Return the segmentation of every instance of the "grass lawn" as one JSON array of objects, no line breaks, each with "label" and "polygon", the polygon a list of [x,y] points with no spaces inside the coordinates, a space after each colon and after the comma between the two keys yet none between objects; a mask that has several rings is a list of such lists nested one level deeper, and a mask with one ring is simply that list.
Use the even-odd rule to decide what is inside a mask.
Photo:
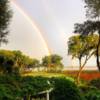
[{"label": "grass lawn", "polygon": [[25,76],[38,76],[51,77],[56,77],[67,76],[62,73],[56,73],[44,72],[31,72],[29,73],[22,74]]},{"label": "grass lawn", "polygon": [[[27,72],[22,75],[26,76],[38,76],[51,77],[69,77],[76,78],[78,71],[64,71],[62,72],[57,73],[55,72],[56,73],[48,72]],[[90,71],[92,70],[88,71],[84,71],[82,72],[80,77],[81,77],[82,80],[87,80],[88,81],[93,79],[100,78],[100,72],[96,71],[92,71],[94,70]]]}]

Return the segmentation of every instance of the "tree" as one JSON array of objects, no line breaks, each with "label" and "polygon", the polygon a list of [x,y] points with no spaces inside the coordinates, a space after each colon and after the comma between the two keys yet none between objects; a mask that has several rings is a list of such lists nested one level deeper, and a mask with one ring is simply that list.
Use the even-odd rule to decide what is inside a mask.
[{"label": "tree", "polygon": [[51,63],[51,59],[50,56],[46,56],[42,58],[42,65],[47,68],[48,67],[49,67]]},{"label": "tree", "polygon": [[12,59],[8,59],[4,62],[3,66],[4,68],[4,72],[10,74],[12,74],[14,70],[14,60]]},{"label": "tree", "polygon": [[8,50],[0,50],[0,72],[3,73],[10,73],[8,74],[13,73],[14,67],[14,59],[13,61],[14,56],[12,52]]},{"label": "tree", "polygon": [[12,51],[14,55],[15,67],[19,69],[20,71],[21,72],[25,70],[25,68],[28,68],[32,62],[33,61],[30,57],[25,55],[20,51]]},{"label": "tree", "polygon": [[100,16],[100,0],[84,0],[86,9],[86,16],[92,18],[99,18]]},{"label": "tree", "polygon": [[86,35],[98,33],[99,35],[99,39],[97,40],[98,42],[96,49],[96,55],[97,59],[96,60],[98,69],[100,72],[100,66],[99,55],[100,41],[100,21],[87,21],[82,24],[75,24],[75,31],[73,32],[78,33],[80,33],[82,35]]},{"label": "tree", "polygon": [[10,73],[8,74],[13,73],[18,74],[23,71],[25,71],[25,68],[28,68],[33,67],[31,68],[35,67],[38,67],[39,61],[35,59],[30,58],[30,57],[25,55],[20,51],[16,51],[4,50],[0,50],[0,72],[3,73]]},{"label": "tree", "polygon": [[55,70],[60,71],[61,71],[62,68],[63,70],[63,65],[61,61],[62,61],[62,57],[58,55],[54,54],[53,56],[52,54],[51,60],[52,58],[52,63],[55,67],[54,66]]},{"label": "tree", "polygon": [[99,55],[100,41],[100,19],[99,21],[100,15],[100,0],[84,0],[86,9],[86,13],[87,17],[91,18],[92,19],[94,20],[92,21],[86,21],[82,26],[82,23],[80,27],[78,23],[76,30],[77,30],[78,33],[80,29],[82,33],[83,33],[84,35],[86,30],[86,34],[92,33],[92,34],[96,32],[98,32],[99,36],[99,39],[96,52],[97,60],[96,58],[98,68],[100,72],[100,66]]},{"label": "tree", "polygon": [[2,42],[3,43],[7,43],[8,41],[6,37],[7,37],[9,31],[8,30],[8,26],[12,15],[12,11],[10,9],[9,5],[9,1],[7,0],[0,0],[0,46]]},{"label": "tree", "polygon": [[30,68],[37,68],[39,72],[40,64],[39,60],[35,59],[32,59],[28,66]]},{"label": "tree", "polygon": [[62,59],[63,58],[58,55],[54,54],[55,55],[45,56],[42,60],[42,65],[50,70],[54,70],[53,71],[55,70],[56,71],[60,69],[60,71],[62,67],[63,69],[63,65],[61,61]]},{"label": "tree", "polygon": [[68,54],[72,56],[72,58],[77,58],[79,61],[79,71],[77,77],[77,83],[79,83],[80,79],[80,77],[81,73],[87,62],[91,57],[95,54],[96,48],[98,41],[94,41],[97,40],[98,40],[98,35],[87,35],[89,36],[75,35],[77,36],[73,36],[69,38],[68,45]]}]

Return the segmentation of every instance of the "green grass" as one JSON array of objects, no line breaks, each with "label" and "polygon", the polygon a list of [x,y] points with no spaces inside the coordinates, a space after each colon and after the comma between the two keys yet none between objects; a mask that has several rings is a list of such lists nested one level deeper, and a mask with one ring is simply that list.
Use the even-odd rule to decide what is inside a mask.
[{"label": "green grass", "polygon": [[53,73],[49,72],[51,73],[47,72],[32,72],[23,74],[25,76],[38,76],[51,77],[63,77],[66,76],[62,73]]}]

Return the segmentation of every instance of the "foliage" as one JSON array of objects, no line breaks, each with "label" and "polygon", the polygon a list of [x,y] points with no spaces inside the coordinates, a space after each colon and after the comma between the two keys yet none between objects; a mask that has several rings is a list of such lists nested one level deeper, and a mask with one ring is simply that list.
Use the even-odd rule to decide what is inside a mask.
[{"label": "foliage", "polygon": [[85,95],[86,100],[100,100],[100,91],[98,90],[94,91],[92,90],[90,91],[86,94]]},{"label": "foliage", "polygon": [[3,43],[7,43],[8,41],[6,37],[7,37],[8,33],[8,27],[10,20],[12,16],[12,12],[9,6],[9,1],[7,0],[0,0],[0,46],[2,42]]},{"label": "foliage", "polygon": [[7,75],[3,75],[1,76],[0,77],[0,100],[5,100],[3,99],[10,100],[20,100],[21,99],[21,95],[20,97],[21,93],[21,89],[19,83],[20,77],[18,76],[11,76]]},{"label": "foliage", "polygon": [[50,71],[60,71],[63,67],[63,65],[61,61],[62,59],[63,58],[58,55],[55,54],[53,55],[43,57],[42,61],[42,65],[48,69]]},{"label": "foliage", "polygon": [[23,77],[21,83],[22,84],[21,88],[23,92],[23,95],[28,96],[30,95],[33,96],[39,93],[40,92],[44,91],[50,88],[50,87],[47,82],[48,80],[48,79],[43,77],[39,77],[25,76],[27,77]]},{"label": "foliage", "polygon": [[[89,84],[86,85],[83,85],[79,87],[82,93],[82,95],[85,97],[86,100],[100,100],[100,89],[99,89],[99,86],[98,86],[100,82],[98,81],[97,80],[99,80],[98,78],[97,80],[93,80],[89,82]],[[96,82],[99,82],[99,83]]]},{"label": "foliage", "polygon": [[[92,34],[96,32],[99,34],[99,38],[98,43],[96,50],[96,60],[99,71],[100,71],[100,62],[99,55],[100,41],[100,19],[99,21],[100,15],[100,0],[84,0],[86,5],[87,10],[86,14],[87,12],[88,17],[92,18],[93,19],[97,21],[91,21],[87,24],[85,24],[85,30],[83,29],[82,31],[87,31],[87,35],[88,34],[92,32]],[[80,30],[80,25],[79,28]]]},{"label": "foliage", "polygon": [[87,94],[88,92],[94,90],[92,91],[98,90],[96,88],[90,85],[84,84],[83,84],[79,86],[79,88],[82,93],[83,94]]},{"label": "foliage", "polygon": [[80,91],[81,89],[82,94],[85,98],[87,100],[100,100],[100,90],[95,88],[96,87],[90,86],[92,85],[86,86],[87,85],[84,86],[80,86]]},{"label": "foliage", "polygon": [[39,71],[40,65],[40,61],[36,59],[32,59],[29,65],[28,64],[28,68],[38,68]]},{"label": "foliage", "polygon": [[86,86],[82,87],[84,86],[78,87],[76,86],[73,80],[70,80],[64,77],[47,78],[38,76],[39,77],[26,76],[24,77],[12,74],[13,75],[9,75],[5,74],[6,75],[0,75],[0,100],[23,100],[21,99],[29,100],[35,97],[36,96],[40,97],[39,96],[38,94],[44,91],[48,90],[52,88],[53,89],[50,94],[50,100],[66,100],[67,97],[68,99],[69,100],[99,100],[100,98],[100,93],[99,89],[98,89],[94,87],[90,84],[88,85],[90,86]]},{"label": "foliage", "polygon": [[48,78],[42,77],[34,77],[30,76],[24,77],[13,75],[12,76],[8,75],[3,75],[1,76],[0,77],[0,100],[6,100],[4,99],[9,100],[19,100],[23,99],[27,100],[32,96],[36,95],[40,92],[44,91],[50,88],[51,86],[52,85],[48,84]]},{"label": "foliage", "polygon": [[78,88],[73,82],[65,78],[52,78],[51,81],[52,85],[53,83],[54,89],[51,94],[51,98],[52,96],[51,100],[66,100],[68,97],[68,100],[83,100],[83,97],[82,97]]},{"label": "foliage", "polygon": [[96,87],[94,88],[100,89],[100,78],[96,79],[94,79],[90,81],[89,85]]},{"label": "foliage", "polygon": [[99,19],[100,15],[100,5],[99,7],[100,3],[100,0],[84,0],[85,4],[86,9],[87,7],[86,15],[87,13],[87,17],[89,17],[95,20],[88,20],[86,21],[82,24],[75,24],[74,33],[78,33],[82,35],[84,35],[93,34],[97,32],[99,35],[98,43],[96,47],[96,59],[98,70],[100,70],[100,66],[99,55],[100,41],[100,23]]},{"label": "foliage", "polygon": [[98,35],[94,34],[96,35],[92,35],[84,36],[78,35],[70,37],[68,43],[68,54],[72,56],[72,58],[76,58],[80,59],[85,56],[89,55],[92,50],[92,52],[95,51],[97,45],[97,41],[94,40],[98,40]]},{"label": "foliage", "polygon": [[78,33],[82,35],[84,35],[93,34],[97,32],[98,34],[100,31],[100,21],[86,20],[88,21],[84,21],[86,22],[79,24],[80,23],[76,23],[74,29],[74,33]]},{"label": "foliage", "polygon": [[13,67],[14,63],[13,56],[15,56],[11,53],[13,52],[7,51],[3,50],[5,51],[1,50],[0,51],[0,61],[1,59],[0,63],[1,67],[0,65],[0,71],[3,73],[12,73],[13,71]]},{"label": "foliage", "polygon": [[86,11],[88,17],[95,18],[100,16],[100,0],[84,0],[85,4],[86,4],[85,7],[87,8]]},{"label": "foliage", "polygon": [[4,50],[0,50],[0,73],[10,73],[8,74],[13,73],[14,73],[18,74],[22,72],[23,71],[25,71],[25,69],[34,68],[38,68],[40,65],[38,60],[37,59],[33,59],[25,55],[20,51],[16,51]]},{"label": "foliage", "polygon": [[[96,47],[98,43],[98,39],[98,35],[94,34],[95,35],[89,35],[87,36],[83,35],[85,36],[79,35],[73,36],[69,38],[68,45],[68,54],[72,56],[72,58],[77,58],[79,61],[79,69],[80,67],[77,77],[77,83],[79,83],[80,76],[81,72],[89,59],[94,55],[96,51]],[[96,39],[97,41],[95,41]]]},{"label": "foliage", "polygon": [[82,24],[75,24],[75,31],[73,32],[78,33],[79,33],[84,36],[84,35],[88,36],[86,35],[98,33],[99,35],[99,37],[97,41],[96,52],[96,57],[97,59],[96,60],[98,69],[100,70],[99,56],[100,40],[100,21],[87,21]]}]

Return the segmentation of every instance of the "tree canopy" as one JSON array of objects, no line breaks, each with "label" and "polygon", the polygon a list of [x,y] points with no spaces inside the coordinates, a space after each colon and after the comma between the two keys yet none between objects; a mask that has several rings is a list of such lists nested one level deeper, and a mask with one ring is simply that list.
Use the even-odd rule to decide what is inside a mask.
[{"label": "tree canopy", "polygon": [[98,35],[94,34],[92,35],[87,35],[89,36],[83,35],[85,36],[81,35],[78,35],[70,37],[68,43],[68,54],[72,56],[72,58],[77,58],[79,61],[79,72],[77,78],[77,83],[79,83],[79,78],[82,70],[86,64],[89,59],[94,55],[95,55],[96,51],[96,49],[98,42]]},{"label": "tree canopy", "polygon": [[100,0],[84,0],[86,9],[86,16],[91,18],[95,18],[100,16]]},{"label": "tree canopy", "polygon": [[19,70],[19,72],[22,72],[26,70],[24,69],[32,68],[33,68],[33,69],[38,67],[39,65],[39,61],[36,59],[31,58],[27,56],[20,51],[16,51],[4,50],[0,50],[0,72],[3,73],[14,73],[12,72],[17,73],[15,72]]},{"label": "tree canopy", "polygon": [[92,52],[96,50],[96,48],[98,41],[94,41],[97,40],[98,40],[98,35],[94,34],[95,35],[90,35],[86,36],[78,35],[70,37],[68,43],[68,54],[72,56],[72,58],[76,58],[81,59],[83,57],[88,55],[88,53],[89,55],[92,50]]},{"label": "tree canopy", "polygon": [[42,61],[42,65],[48,69],[50,70],[54,70],[57,71],[57,69],[60,70],[63,68],[63,65],[61,61],[62,61],[62,57],[58,55],[55,54],[53,55],[43,57]]},{"label": "tree canopy", "polygon": [[100,0],[84,0],[85,4],[86,9],[87,7],[86,13],[87,17],[91,18],[93,20],[88,20],[86,21],[82,24],[75,24],[74,33],[78,33],[82,35],[87,35],[97,33],[99,34],[98,44],[96,48],[96,60],[98,69],[100,70],[100,66],[99,55],[100,41],[100,23],[99,19],[100,15]]},{"label": "tree canopy", "polygon": [[9,2],[8,0],[0,0],[0,46],[2,42],[3,43],[7,43],[8,41],[7,37],[9,30],[8,31],[8,26],[10,22],[10,20],[12,16],[12,10],[10,9]]}]

